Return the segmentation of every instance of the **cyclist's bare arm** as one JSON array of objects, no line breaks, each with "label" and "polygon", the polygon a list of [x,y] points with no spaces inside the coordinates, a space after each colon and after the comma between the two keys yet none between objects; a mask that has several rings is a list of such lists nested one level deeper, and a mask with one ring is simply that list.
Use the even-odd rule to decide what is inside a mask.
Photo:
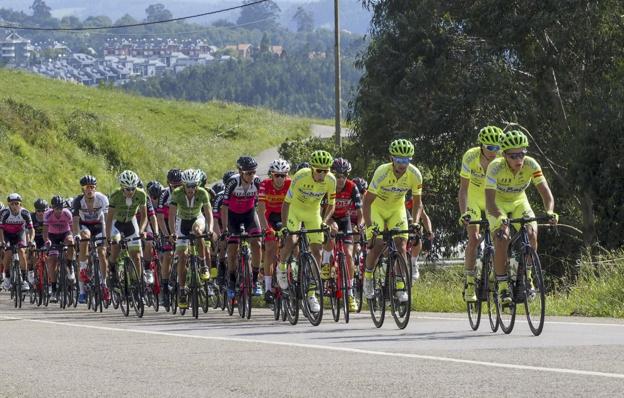
[{"label": "cyclist's bare arm", "polygon": [[465,214],[467,210],[467,194],[470,181],[469,179],[462,177],[460,177],[460,188],[458,194],[458,199],[460,214]]},{"label": "cyclist's bare arm", "polygon": [[377,196],[369,191],[367,191],[364,196],[362,209],[363,217],[365,225],[369,226],[372,224],[371,219],[371,206],[376,197]]}]

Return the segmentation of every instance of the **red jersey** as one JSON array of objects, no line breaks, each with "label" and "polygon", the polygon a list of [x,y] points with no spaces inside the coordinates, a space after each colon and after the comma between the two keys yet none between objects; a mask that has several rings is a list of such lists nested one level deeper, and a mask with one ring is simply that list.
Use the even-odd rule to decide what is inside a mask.
[{"label": "red jersey", "polygon": [[274,187],[273,183],[271,178],[267,178],[260,183],[259,194],[259,201],[265,203],[266,215],[273,213],[281,213],[282,204],[291,184],[291,179],[287,177],[282,188],[278,189]]},{"label": "red jersey", "polygon": [[347,180],[344,187],[341,191],[336,193],[336,203],[334,213],[332,218],[337,219],[341,219],[349,216],[353,209],[358,209],[362,207],[362,203],[360,194],[354,182],[350,180]]}]

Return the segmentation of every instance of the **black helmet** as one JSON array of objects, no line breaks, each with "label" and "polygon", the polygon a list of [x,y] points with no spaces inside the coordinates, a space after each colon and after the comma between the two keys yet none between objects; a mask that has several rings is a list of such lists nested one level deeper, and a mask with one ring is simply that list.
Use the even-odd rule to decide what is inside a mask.
[{"label": "black helmet", "polygon": [[153,198],[160,197],[162,193],[163,187],[158,181],[151,181],[147,183],[147,190],[149,195]]},{"label": "black helmet", "polygon": [[97,180],[94,176],[90,175],[84,175],[80,180],[80,184],[81,186],[90,185],[97,185]]},{"label": "black helmet", "polygon": [[237,161],[237,166],[240,170],[245,171],[249,171],[254,170],[256,169],[258,165],[255,159],[249,156],[241,156]]},{"label": "black helmet", "polygon": [[181,183],[182,175],[181,170],[177,168],[173,168],[168,171],[167,175],[167,179],[168,183]]},{"label": "black helmet", "polygon": [[144,189],[144,184],[143,186],[142,180],[139,179],[138,184],[137,182],[137,187],[143,189]]},{"label": "black helmet", "polygon": [[298,164],[296,168],[296,171],[298,171],[304,168],[310,168],[310,164],[307,162],[302,162]]},{"label": "black helmet", "polygon": [[334,159],[334,161],[331,168],[334,172],[341,174],[347,174],[351,171],[352,167],[349,161],[343,158],[339,157],[339,158]]},{"label": "black helmet", "polygon": [[219,181],[212,186],[212,189],[217,195],[225,190],[225,185]]},{"label": "black helmet", "polygon": [[231,170],[226,172],[225,172],[222,178],[222,179],[224,185],[227,184],[228,180],[233,176],[237,174],[236,171]]},{"label": "black helmet", "polygon": [[43,199],[39,198],[34,203],[34,207],[36,211],[45,211],[48,207],[48,202]]},{"label": "black helmet", "polygon": [[63,208],[64,206],[64,200],[61,196],[57,195],[56,195],[52,197],[51,202],[51,207],[54,208]]},{"label": "black helmet", "polygon": [[358,191],[362,194],[366,191],[368,187],[368,183],[367,182],[364,178],[358,177],[357,177],[353,179],[353,181],[356,185],[358,189]]}]

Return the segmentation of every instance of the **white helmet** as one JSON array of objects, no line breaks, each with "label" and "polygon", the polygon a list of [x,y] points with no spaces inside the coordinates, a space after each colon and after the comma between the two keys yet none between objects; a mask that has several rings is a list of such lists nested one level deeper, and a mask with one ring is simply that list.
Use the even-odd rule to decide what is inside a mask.
[{"label": "white helmet", "polygon": [[198,185],[201,179],[201,174],[200,170],[191,169],[187,169],[182,172],[182,176],[181,180],[184,185]]},{"label": "white helmet", "polygon": [[138,185],[140,180],[137,174],[130,170],[125,170],[119,174],[118,179],[118,180],[120,184],[123,188],[136,188]]},{"label": "white helmet", "polygon": [[290,165],[287,160],[281,159],[274,159],[276,160],[272,161],[269,167],[269,173],[288,173],[290,169]]}]

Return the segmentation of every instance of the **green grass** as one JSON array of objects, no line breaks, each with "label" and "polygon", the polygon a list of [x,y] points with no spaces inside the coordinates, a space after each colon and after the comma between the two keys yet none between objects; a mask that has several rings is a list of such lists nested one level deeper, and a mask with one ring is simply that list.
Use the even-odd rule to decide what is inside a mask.
[{"label": "green grass", "polygon": [[133,169],[146,182],[152,179],[164,180],[167,170],[172,167],[189,168],[202,168],[212,181],[218,179],[225,170],[233,167],[237,157],[243,154],[254,154],[289,139],[308,135],[312,119],[290,117],[268,110],[218,102],[198,103],[155,99],[126,94],[116,90],[91,88],[43,78],[28,73],[0,69],[0,144],[3,152],[0,158],[0,200],[12,191],[20,192],[28,205],[38,196],[49,199],[54,193],[69,196],[79,192],[78,179],[88,172],[98,177],[101,192],[109,192],[116,186],[114,175],[124,169]]}]

